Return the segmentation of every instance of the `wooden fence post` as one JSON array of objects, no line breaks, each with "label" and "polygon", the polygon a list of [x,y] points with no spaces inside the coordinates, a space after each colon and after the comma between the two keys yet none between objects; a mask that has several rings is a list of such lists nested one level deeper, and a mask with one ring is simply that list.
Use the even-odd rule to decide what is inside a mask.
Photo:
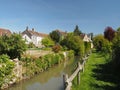
[{"label": "wooden fence post", "polygon": [[80,82],[80,70],[77,75],[77,83],[79,86]]},{"label": "wooden fence post", "polygon": [[[80,69],[77,75],[77,84],[80,84]],[[77,66],[79,69],[80,67],[80,63],[78,61]]]},{"label": "wooden fence post", "polygon": [[68,78],[68,75],[66,74],[63,75],[63,80],[64,88],[66,88],[68,83],[66,82]]}]

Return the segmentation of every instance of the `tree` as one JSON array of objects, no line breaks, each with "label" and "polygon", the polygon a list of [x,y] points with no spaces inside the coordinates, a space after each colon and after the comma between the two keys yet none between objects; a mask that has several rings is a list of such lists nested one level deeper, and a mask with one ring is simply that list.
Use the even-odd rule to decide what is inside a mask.
[{"label": "tree", "polygon": [[15,34],[13,34],[10,36],[5,36],[7,35],[0,37],[0,55],[4,54],[8,54],[6,55],[10,56],[11,59],[18,58],[20,58],[23,53],[26,49],[27,47],[24,40],[22,39],[21,35],[17,34],[13,33]]},{"label": "tree", "polygon": [[80,35],[82,33],[79,29],[78,25],[77,24],[74,30],[74,35]]},{"label": "tree", "polygon": [[52,31],[50,34],[50,38],[51,37],[54,42],[55,40],[55,43],[58,43],[60,40],[60,33],[59,32],[55,30],[56,31]]},{"label": "tree", "polygon": [[112,46],[111,42],[110,42],[106,39],[105,39],[103,35],[100,34],[100,35],[95,36],[93,39],[94,46],[98,52],[99,51],[100,51],[104,53],[111,53],[112,49],[111,51],[111,44]]},{"label": "tree", "polygon": [[47,38],[42,39],[42,45],[44,45],[46,47],[50,47],[54,45],[54,41],[49,37],[45,37]]},{"label": "tree", "polygon": [[117,34],[113,40],[112,52],[113,50],[112,55],[113,63],[115,67],[115,69],[118,69],[119,71],[120,65],[120,33],[117,33]]},{"label": "tree", "polygon": [[15,33],[11,35],[8,43],[10,47],[8,54],[10,57],[11,58],[21,58],[21,56],[23,53],[27,48],[27,47],[24,40],[23,40],[21,35]]},{"label": "tree", "polygon": [[74,50],[75,54],[78,55],[83,56],[84,54],[84,43],[80,38],[79,36],[74,36],[74,34],[73,33],[69,33],[66,37],[67,38],[65,38],[61,41],[61,45],[66,47],[70,50]]},{"label": "tree", "polygon": [[107,27],[106,29],[105,27],[104,36],[104,37],[110,41],[112,41],[115,36],[115,29],[114,31],[112,27]]},{"label": "tree", "polygon": [[120,27],[116,30],[119,32],[120,32]]},{"label": "tree", "polygon": [[5,54],[7,54],[7,52],[9,49],[8,40],[9,42],[9,37],[5,35],[1,37],[0,38],[0,55]]}]

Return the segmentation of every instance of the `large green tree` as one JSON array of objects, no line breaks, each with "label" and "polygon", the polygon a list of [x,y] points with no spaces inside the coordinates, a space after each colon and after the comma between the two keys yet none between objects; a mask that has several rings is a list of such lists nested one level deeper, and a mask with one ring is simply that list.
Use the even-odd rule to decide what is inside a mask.
[{"label": "large green tree", "polygon": [[56,42],[54,43],[59,43],[60,41],[61,36],[59,32],[56,30],[54,32],[53,30],[50,34],[51,39],[54,41]]},{"label": "large green tree", "polygon": [[80,38],[79,36],[74,36],[74,34],[72,33],[68,33],[70,34],[67,34],[66,38],[65,38],[61,41],[61,45],[68,48],[70,50],[74,50],[75,54],[78,55],[83,56],[84,54],[84,43]]},{"label": "large green tree", "polygon": [[94,46],[98,52],[99,51],[106,53],[111,53],[111,44],[112,46],[111,42],[110,42],[106,39],[105,39],[103,35],[100,34],[100,35],[95,36],[93,39]]},{"label": "large green tree", "polygon": [[8,54],[6,55],[10,56],[11,59],[18,58],[20,58],[23,53],[26,49],[27,47],[24,40],[23,40],[21,35],[17,34],[13,33],[15,34],[13,34],[10,36],[5,36],[7,35],[0,37],[0,53],[1,55],[4,54]]}]

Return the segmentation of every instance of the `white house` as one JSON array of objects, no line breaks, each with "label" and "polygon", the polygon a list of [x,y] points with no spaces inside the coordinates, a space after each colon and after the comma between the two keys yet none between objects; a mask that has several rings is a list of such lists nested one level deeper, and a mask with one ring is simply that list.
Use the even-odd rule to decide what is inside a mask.
[{"label": "white house", "polygon": [[43,45],[41,43],[42,39],[48,36],[47,34],[40,33],[35,31],[34,28],[32,30],[28,30],[28,26],[25,31],[22,32],[22,36],[23,38],[26,42],[26,44],[32,43],[37,47],[41,47]]},{"label": "white house", "polygon": [[93,48],[93,43],[91,33],[89,34],[81,34],[81,38],[82,38],[84,42],[90,42],[91,44],[91,48]]}]

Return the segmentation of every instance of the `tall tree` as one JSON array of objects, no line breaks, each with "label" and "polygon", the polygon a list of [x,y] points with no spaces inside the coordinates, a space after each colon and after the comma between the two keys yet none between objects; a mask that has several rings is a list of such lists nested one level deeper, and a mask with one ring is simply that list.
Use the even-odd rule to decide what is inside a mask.
[{"label": "tall tree", "polygon": [[74,35],[80,35],[82,33],[79,28],[77,24],[74,30]]},{"label": "tall tree", "polygon": [[93,39],[94,46],[98,52],[99,51],[100,51],[104,53],[111,53],[111,44],[108,40],[104,38],[104,36],[100,34],[101,35],[96,35]]},{"label": "tall tree", "polygon": [[84,43],[82,39],[78,36],[74,36],[74,34],[72,33],[68,33],[70,34],[67,34],[66,38],[65,38],[61,41],[61,45],[66,47],[70,50],[74,50],[74,51],[76,55],[80,55],[82,57],[84,54]]},{"label": "tall tree", "polygon": [[61,37],[59,32],[55,30],[56,31],[52,31],[50,34],[50,36],[54,42],[55,41],[57,44],[60,40],[60,36]]},{"label": "tall tree", "polygon": [[104,37],[110,41],[112,41],[115,36],[115,30],[111,27],[107,26],[109,27],[106,27],[104,33]]}]

